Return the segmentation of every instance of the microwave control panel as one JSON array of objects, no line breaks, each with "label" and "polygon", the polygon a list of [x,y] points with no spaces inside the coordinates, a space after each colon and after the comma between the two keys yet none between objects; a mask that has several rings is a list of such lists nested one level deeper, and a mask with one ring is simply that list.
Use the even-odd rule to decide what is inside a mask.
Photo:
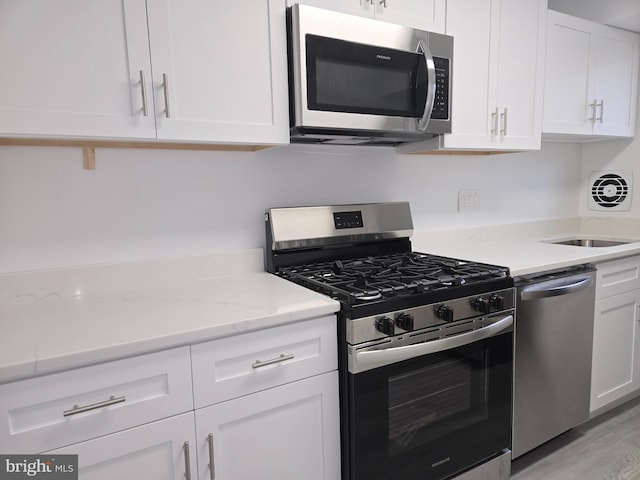
[{"label": "microwave control panel", "polygon": [[445,120],[449,119],[449,98],[450,60],[446,58],[437,57],[433,57],[435,66],[436,78],[436,87],[434,104],[431,116],[432,119],[440,119]]}]

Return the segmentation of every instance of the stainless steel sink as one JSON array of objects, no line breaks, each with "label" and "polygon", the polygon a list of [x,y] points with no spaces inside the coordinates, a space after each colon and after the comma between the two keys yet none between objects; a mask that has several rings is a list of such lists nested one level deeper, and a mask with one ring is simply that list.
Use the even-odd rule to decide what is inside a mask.
[{"label": "stainless steel sink", "polygon": [[573,239],[553,241],[549,241],[546,243],[575,246],[586,247],[609,247],[623,245],[631,242],[625,241],[618,241],[606,240],[587,238],[576,238],[578,239]]}]

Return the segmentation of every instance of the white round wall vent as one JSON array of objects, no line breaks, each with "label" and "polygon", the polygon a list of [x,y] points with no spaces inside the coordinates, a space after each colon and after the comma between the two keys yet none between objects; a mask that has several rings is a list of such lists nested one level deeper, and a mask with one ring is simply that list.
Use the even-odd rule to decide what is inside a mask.
[{"label": "white round wall vent", "polygon": [[631,205],[632,181],[632,171],[611,171],[609,172],[591,172],[589,183],[589,210],[602,211],[626,211],[630,209]]}]

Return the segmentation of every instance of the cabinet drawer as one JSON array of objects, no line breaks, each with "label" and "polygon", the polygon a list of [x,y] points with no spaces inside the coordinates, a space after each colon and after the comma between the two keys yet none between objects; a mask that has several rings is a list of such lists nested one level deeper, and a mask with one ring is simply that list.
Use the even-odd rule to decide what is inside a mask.
[{"label": "cabinet drawer", "polygon": [[194,390],[194,405],[198,408],[336,369],[337,359],[336,316],[328,316],[241,335],[219,339],[197,345],[191,346]]},{"label": "cabinet drawer", "polygon": [[601,263],[596,265],[597,270],[596,277],[596,299],[608,297],[640,288],[640,256],[634,256]]},{"label": "cabinet drawer", "polygon": [[6,453],[34,453],[49,450],[139,425],[193,409],[191,384],[189,346],[131,358],[31,379],[0,385],[0,451]]}]

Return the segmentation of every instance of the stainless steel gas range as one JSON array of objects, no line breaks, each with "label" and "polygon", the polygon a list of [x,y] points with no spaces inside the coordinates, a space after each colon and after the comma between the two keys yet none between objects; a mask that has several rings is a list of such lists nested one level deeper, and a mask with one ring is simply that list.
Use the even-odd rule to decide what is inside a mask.
[{"label": "stainless steel gas range", "polygon": [[266,213],[266,263],[268,271],[341,301],[338,325],[343,480],[399,480],[473,478],[474,471],[494,480],[509,479],[511,435],[514,290],[508,268],[412,251],[410,239],[413,229],[409,204],[405,202],[269,209]]}]

